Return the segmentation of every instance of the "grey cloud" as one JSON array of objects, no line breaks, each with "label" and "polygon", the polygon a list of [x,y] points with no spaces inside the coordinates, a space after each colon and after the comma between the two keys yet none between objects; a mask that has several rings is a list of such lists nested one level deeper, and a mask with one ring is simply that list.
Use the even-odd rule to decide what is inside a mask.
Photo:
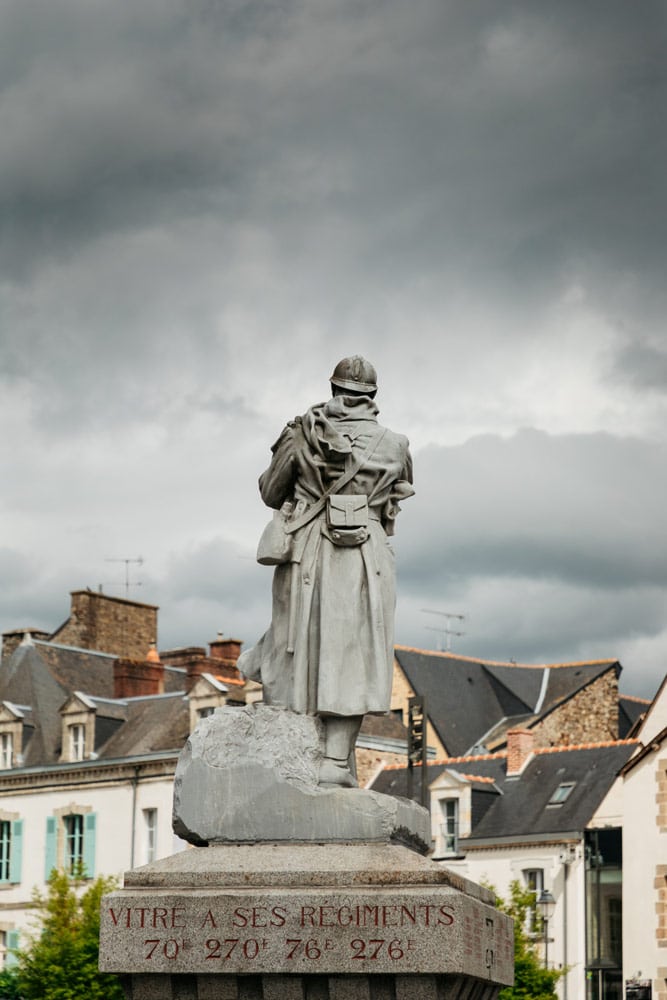
[{"label": "grey cloud", "polygon": [[667,388],[667,350],[658,348],[647,342],[634,342],[625,345],[616,355],[613,361],[611,374],[614,381],[628,383],[640,389],[654,390],[664,392]]},{"label": "grey cloud", "polygon": [[539,431],[523,431],[506,440],[491,436],[473,439],[458,447],[428,449],[420,454],[417,466],[419,493],[413,502],[418,513],[406,518],[405,543],[407,554],[404,570],[425,588],[449,577],[501,576],[544,578],[607,589],[639,585],[667,585],[667,553],[655,534],[667,489],[667,457],[663,444],[618,439],[604,434],[554,437]]}]

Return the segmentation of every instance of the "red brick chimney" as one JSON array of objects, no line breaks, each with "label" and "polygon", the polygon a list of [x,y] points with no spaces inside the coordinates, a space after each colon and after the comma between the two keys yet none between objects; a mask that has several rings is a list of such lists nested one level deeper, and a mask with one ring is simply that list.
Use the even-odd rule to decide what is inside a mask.
[{"label": "red brick chimney", "polygon": [[222,661],[225,666],[231,667],[235,667],[241,652],[242,640],[230,638],[223,638],[222,633],[218,633],[218,638],[210,643],[210,654],[211,658]]},{"label": "red brick chimney", "polygon": [[121,658],[114,661],[114,698],[124,698],[164,694],[164,667],[154,646],[152,644],[145,661]]},{"label": "red brick chimney", "polygon": [[520,773],[529,757],[531,756],[534,750],[534,734],[532,730],[528,729],[520,729],[518,728],[507,731],[507,776],[515,776]]}]

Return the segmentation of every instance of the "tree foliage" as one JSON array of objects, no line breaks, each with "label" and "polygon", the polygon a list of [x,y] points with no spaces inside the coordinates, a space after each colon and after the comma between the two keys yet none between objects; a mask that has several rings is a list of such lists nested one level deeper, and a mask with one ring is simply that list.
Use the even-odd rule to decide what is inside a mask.
[{"label": "tree foliage", "polygon": [[527,915],[534,902],[534,894],[523,886],[515,879],[510,885],[508,901],[497,896],[498,908],[514,919],[514,942],[515,982],[513,987],[507,987],[499,992],[498,1000],[557,1000],[556,985],[566,970],[544,969],[538,956],[535,945],[526,932]]},{"label": "tree foliage", "polygon": [[[28,946],[17,953],[17,966],[9,972],[8,979],[14,978],[18,991],[13,995],[26,1000],[123,1000],[124,993],[116,976],[98,972],[100,909],[101,896],[116,886],[113,879],[98,877],[80,894],[80,884],[63,872],[53,870],[44,896],[37,889],[33,894],[33,904],[37,911],[37,931],[29,940]],[[12,993],[8,992],[3,995],[11,999]]]}]

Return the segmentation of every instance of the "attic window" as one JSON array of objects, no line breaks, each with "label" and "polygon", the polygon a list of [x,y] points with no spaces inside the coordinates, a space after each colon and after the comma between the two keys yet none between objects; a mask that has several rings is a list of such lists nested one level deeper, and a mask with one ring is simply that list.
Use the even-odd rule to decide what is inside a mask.
[{"label": "attic window", "polygon": [[563,782],[556,788],[547,804],[550,805],[561,805],[568,799],[577,782]]}]

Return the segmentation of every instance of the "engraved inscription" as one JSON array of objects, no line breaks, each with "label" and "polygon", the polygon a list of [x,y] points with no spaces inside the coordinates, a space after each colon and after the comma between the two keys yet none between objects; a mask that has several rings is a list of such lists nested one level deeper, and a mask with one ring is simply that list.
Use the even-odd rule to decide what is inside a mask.
[{"label": "engraved inscription", "polygon": [[203,892],[183,898],[155,890],[150,896],[121,892],[110,895],[102,909],[101,944],[101,968],[107,971],[264,973],[314,970],[324,973],[333,971],[424,972],[441,969],[464,927],[474,925],[477,934],[491,930],[477,907],[470,911],[466,900],[444,891],[424,887],[418,894],[358,892],[335,893],[245,892]]}]

